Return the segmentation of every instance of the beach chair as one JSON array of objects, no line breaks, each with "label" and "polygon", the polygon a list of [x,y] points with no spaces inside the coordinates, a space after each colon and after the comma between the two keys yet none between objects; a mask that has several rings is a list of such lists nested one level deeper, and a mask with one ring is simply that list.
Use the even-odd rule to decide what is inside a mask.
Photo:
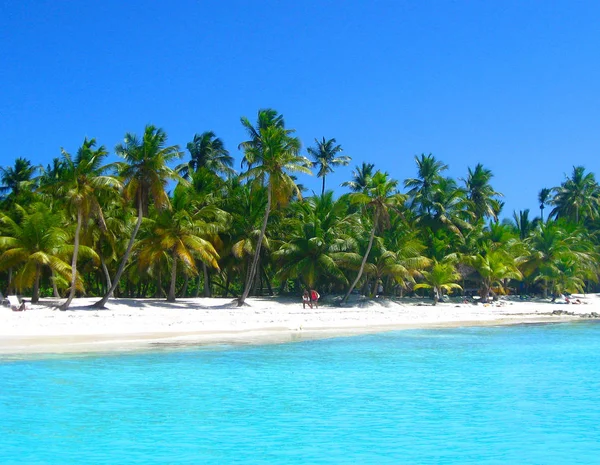
[{"label": "beach chair", "polygon": [[16,295],[12,295],[7,297],[11,310],[16,311],[24,311],[26,310],[26,306],[25,301],[20,302],[18,297]]},{"label": "beach chair", "polygon": [[9,302],[8,299],[5,298],[1,292],[0,293],[0,305],[8,307],[9,306]]}]

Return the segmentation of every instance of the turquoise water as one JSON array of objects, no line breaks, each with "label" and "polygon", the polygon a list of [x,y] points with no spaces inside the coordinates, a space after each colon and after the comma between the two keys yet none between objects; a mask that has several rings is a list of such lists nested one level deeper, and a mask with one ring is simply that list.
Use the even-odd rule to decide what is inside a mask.
[{"label": "turquoise water", "polygon": [[600,441],[598,437],[600,372],[600,323],[410,331],[275,345],[199,348],[116,355],[5,360],[0,363],[0,463],[70,463],[141,464],[170,463],[236,464],[415,463],[581,464],[600,463]]}]

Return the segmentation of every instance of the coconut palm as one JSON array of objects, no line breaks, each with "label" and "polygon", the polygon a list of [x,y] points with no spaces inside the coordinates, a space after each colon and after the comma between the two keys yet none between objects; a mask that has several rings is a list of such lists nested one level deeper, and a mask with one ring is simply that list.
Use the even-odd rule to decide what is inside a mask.
[{"label": "coconut palm", "polygon": [[463,258],[464,262],[475,270],[480,278],[480,293],[483,302],[487,302],[490,294],[494,287],[501,292],[505,292],[504,285],[507,280],[512,279],[519,279],[523,277],[519,270],[514,256],[501,247],[493,248],[485,247],[477,253]]},{"label": "coconut palm", "polygon": [[551,198],[552,193],[552,189],[546,188],[542,188],[538,194],[538,199],[540,206],[540,217],[543,223],[544,219],[543,213],[546,206],[549,202]]},{"label": "coconut palm", "polygon": [[415,156],[415,161],[417,165],[417,178],[410,178],[405,180],[404,186],[410,190],[406,193],[411,200],[410,206],[421,214],[431,214],[433,200],[433,196],[437,188],[438,182],[443,178],[441,173],[449,168],[449,166],[438,160],[432,154],[426,155],[422,153],[420,157]]},{"label": "coconut palm", "polygon": [[554,189],[554,197],[551,202],[554,207],[549,216],[557,218],[565,218],[576,223],[582,218],[593,220],[599,217],[600,199],[600,188],[593,173],[585,173],[585,168],[582,166],[573,167],[573,173],[558,187]]},{"label": "coconut palm", "polygon": [[370,180],[364,192],[359,192],[350,194],[350,201],[354,204],[360,205],[364,207],[372,213],[372,227],[369,237],[369,241],[358,272],[356,277],[342,301],[346,301],[362,276],[368,257],[372,247],[375,234],[378,230],[382,231],[388,227],[390,223],[390,210],[396,208],[404,201],[405,197],[398,193],[397,189],[398,181],[390,179],[388,174],[377,171]]},{"label": "coconut palm", "polygon": [[283,280],[291,278],[300,280],[305,287],[314,288],[320,283],[330,282],[335,286],[345,287],[348,282],[341,268],[344,263],[355,258],[361,259],[353,251],[356,245],[351,233],[357,229],[356,216],[348,214],[348,206],[344,199],[333,200],[333,193],[328,191],[321,196],[314,196],[303,202],[296,202],[290,206],[283,243],[274,254],[279,270],[278,274]]},{"label": "coconut palm", "polygon": [[363,162],[361,166],[356,166],[352,174],[352,180],[343,182],[341,186],[349,188],[351,192],[361,192],[365,190],[371,179],[373,175],[374,164],[368,163]]},{"label": "coconut palm", "polygon": [[482,164],[478,163],[474,169],[468,168],[468,177],[464,180],[466,195],[469,206],[477,221],[486,217],[491,218],[496,221],[498,213],[501,209],[500,204],[497,198],[504,196],[500,193],[495,191],[489,183],[493,175],[492,171],[484,168]]},{"label": "coconut palm", "polygon": [[414,289],[429,289],[433,290],[433,295],[434,305],[436,305],[443,295],[454,290],[460,290],[463,288],[457,283],[461,278],[460,274],[456,271],[455,264],[450,261],[440,262],[434,261],[434,262],[430,270],[424,271],[422,273],[425,282],[415,284]]},{"label": "coconut palm", "polygon": [[107,230],[100,201],[101,191],[120,187],[119,181],[113,177],[103,175],[105,168],[101,165],[108,153],[103,145],[95,150],[96,143],[95,139],[89,139],[85,138],[74,159],[66,150],[62,149],[63,160],[61,176],[55,180],[48,177],[45,189],[63,199],[76,218],[76,227],[74,237],[74,244],[71,268],[72,273],[70,291],[66,301],[59,309],[66,310],[70,305],[75,295],[77,275],[77,263],[82,225],[86,225],[89,218],[94,218],[102,230]]},{"label": "coconut palm", "polygon": [[[300,145],[300,140],[292,135],[295,131],[285,128],[283,117],[272,110],[259,110],[257,126],[253,126],[247,118],[243,117],[240,121],[250,136],[249,140],[241,143],[240,147],[244,150],[244,158],[249,168],[243,176],[257,181],[267,187],[267,203],[258,241],[251,266],[246,278],[244,290],[238,304],[243,305],[250,291],[256,271],[261,248],[272,206],[286,205],[294,193],[301,198],[298,187],[287,172],[292,171],[310,174],[310,163],[306,158],[299,155]],[[270,120],[271,124],[264,124]]]},{"label": "coconut palm", "polygon": [[126,201],[133,201],[137,209],[137,221],[130,238],[129,242],[111,286],[102,299],[94,305],[102,309],[118,285],[128,260],[144,216],[148,212],[149,201],[153,200],[155,208],[159,211],[170,209],[170,201],[165,189],[169,179],[183,181],[177,173],[166,165],[171,161],[182,156],[178,146],[166,146],[167,134],[161,129],[148,125],[141,140],[133,134],[129,133],[125,135],[124,143],[117,146],[114,151],[126,161],[116,164],[120,176],[124,182],[123,194]]},{"label": "coconut palm", "polygon": [[317,177],[323,178],[322,185],[322,190],[321,195],[323,195],[325,191],[325,179],[328,174],[333,172],[333,167],[338,166],[347,166],[352,159],[348,156],[336,156],[343,151],[341,145],[336,145],[336,139],[334,138],[327,140],[323,137],[321,141],[315,138],[315,147],[310,147],[307,149],[308,153],[312,156],[313,160],[312,167],[318,167]]},{"label": "coconut palm", "polygon": [[185,177],[189,177],[190,173],[195,172],[205,167],[209,172],[229,176],[235,173],[233,169],[233,158],[225,148],[223,141],[219,138],[211,131],[207,131],[200,134],[196,134],[191,142],[187,143],[187,149],[190,153],[192,159],[186,164],[181,167],[180,174]]},{"label": "coconut palm", "polygon": [[[71,270],[69,265],[63,258],[67,256],[72,248],[68,244],[69,234],[64,225],[62,214],[53,212],[51,206],[43,202],[39,202],[31,205],[27,210],[17,204],[15,208],[18,218],[14,219],[5,214],[0,214],[0,223],[4,226],[5,234],[0,237],[0,248],[3,252],[0,256],[0,272],[9,268],[15,268],[14,284],[17,289],[32,288],[32,303],[37,303],[39,299],[40,279],[44,270],[49,269],[54,273],[68,281]],[[93,250],[83,247],[81,252],[90,256],[94,256]],[[82,283],[79,279],[76,284],[81,289]]]},{"label": "coconut palm", "polygon": [[[526,240],[527,251],[522,260],[521,268],[524,274],[535,282],[541,282],[545,297],[548,290],[555,291],[555,285],[563,279],[563,275],[571,270],[578,276],[592,280],[597,280],[599,258],[593,243],[584,230],[572,224],[563,221],[550,221],[539,225]],[[561,268],[561,263],[576,263],[576,268]]]},{"label": "coconut palm", "polygon": [[518,233],[521,240],[523,240],[528,237],[531,232],[536,227],[536,223],[539,219],[530,220],[529,215],[530,209],[526,209],[524,210],[520,210],[519,212],[513,211],[513,223],[512,225]]},{"label": "coconut palm", "polygon": [[186,274],[198,275],[198,271],[195,262],[195,256],[218,270],[218,255],[213,245],[203,237],[208,233],[217,231],[216,225],[209,225],[215,227],[209,229],[207,223],[197,219],[185,208],[170,211],[164,210],[158,213],[155,218],[147,220],[148,235],[136,244],[136,248],[140,250],[138,263],[142,268],[151,265],[164,255],[170,257],[171,267],[171,278],[167,301],[175,302],[175,288],[177,277],[178,263],[182,264]]},{"label": "coconut palm", "polygon": [[16,200],[23,191],[27,192],[28,189],[31,190],[32,180],[34,174],[37,168],[32,166],[30,161],[20,157],[15,160],[14,167],[0,167],[0,182],[2,183],[0,186],[0,198]]}]

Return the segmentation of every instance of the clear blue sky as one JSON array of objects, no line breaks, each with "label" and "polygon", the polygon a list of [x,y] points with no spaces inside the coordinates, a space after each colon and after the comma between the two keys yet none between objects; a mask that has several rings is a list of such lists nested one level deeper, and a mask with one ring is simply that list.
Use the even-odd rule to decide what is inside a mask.
[{"label": "clear blue sky", "polygon": [[[598,174],[600,111],[600,3],[592,1],[298,1],[116,1],[0,0],[0,166],[12,165],[18,155],[44,165],[60,154],[61,146],[74,153],[86,135],[113,149],[126,132],[141,134],[147,122],[164,128],[171,142],[183,146],[197,133],[213,129],[240,163],[237,146],[246,136],[238,119],[244,115],[254,121],[258,109],[272,107],[284,115],[289,128],[295,128],[305,147],[319,137],[336,138],[354,161],[327,179],[330,188],[349,178],[353,167],[367,160],[401,181],[416,174],[414,155],[430,152],[450,166],[450,176],[465,177],[468,168],[480,162],[494,171],[493,187],[505,194],[505,217],[524,207],[538,213],[536,197],[540,188],[558,185],[577,163]],[[320,182],[316,177],[300,181],[317,192]]]}]

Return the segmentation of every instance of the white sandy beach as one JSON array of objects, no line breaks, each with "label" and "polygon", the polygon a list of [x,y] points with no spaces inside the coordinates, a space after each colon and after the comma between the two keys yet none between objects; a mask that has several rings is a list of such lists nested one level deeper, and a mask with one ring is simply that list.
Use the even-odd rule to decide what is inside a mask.
[{"label": "white sandy beach", "polygon": [[522,301],[509,297],[488,305],[450,301],[433,306],[430,301],[407,298],[396,300],[379,299],[351,301],[349,306],[339,307],[324,301],[318,309],[303,309],[300,299],[272,298],[249,298],[246,306],[239,308],[233,299],[207,298],[180,299],[174,303],[156,299],[111,299],[104,310],[96,310],[89,307],[97,298],[75,299],[69,311],[60,311],[51,305],[59,303],[45,298],[40,305],[29,305],[26,312],[14,312],[4,307],[0,309],[0,354],[52,353],[127,350],[188,344],[287,342],[313,338],[340,336],[402,329],[465,326],[560,322],[575,320],[600,312],[600,295],[573,296],[581,299],[582,305],[552,303],[548,300]]}]

